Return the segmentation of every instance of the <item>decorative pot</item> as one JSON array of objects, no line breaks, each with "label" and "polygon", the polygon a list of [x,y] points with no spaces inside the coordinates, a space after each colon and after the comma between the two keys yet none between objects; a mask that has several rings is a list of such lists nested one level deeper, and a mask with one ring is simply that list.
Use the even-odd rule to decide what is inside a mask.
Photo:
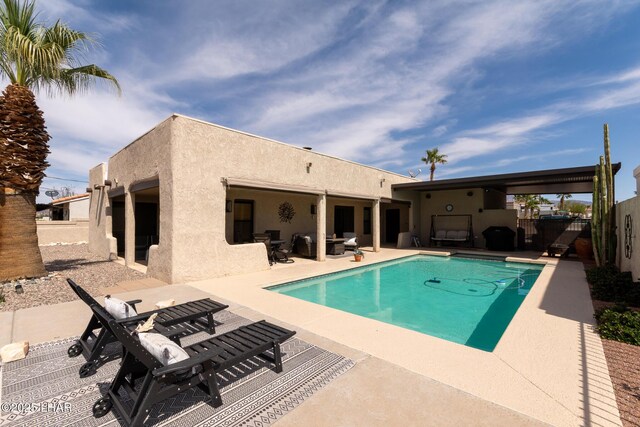
[{"label": "decorative pot", "polygon": [[359,254],[354,254],[354,256],[355,262],[359,262],[362,261],[363,255]]},{"label": "decorative pot", "polygon": [[593,251],[592,240],[587,238],[577,238],[574,243],[575,248],[577,256],[581,259],[593,259]]}]

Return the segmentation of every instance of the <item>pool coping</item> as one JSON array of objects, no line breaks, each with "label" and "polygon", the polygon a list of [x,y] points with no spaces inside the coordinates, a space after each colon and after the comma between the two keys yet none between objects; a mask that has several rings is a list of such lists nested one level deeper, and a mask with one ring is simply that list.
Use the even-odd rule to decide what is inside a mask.
[{"label": "pool coping", "polygon": [[[347,270],[361,266],[346,260],[334,260],[330,263],[308,263],[297,269],[272,269],[264,272],[189,283],[193,286],[220,296],[257,311],[410,370],[479,397],[553,425],[580,425],[591,422],[606,425],[621,425],[601,342],[593,327],[593,308],[581,263],[550,258],[540,260],[508,255],[509,261],[545,264],[537,282],[523,302],[493,352],[479,350],[392,325],[269,291],[264,288],[323,274]],[[364,265],[422,253],[444,255],[452,252],[413,250],[384,250],[378,253],[368,253]]]}]

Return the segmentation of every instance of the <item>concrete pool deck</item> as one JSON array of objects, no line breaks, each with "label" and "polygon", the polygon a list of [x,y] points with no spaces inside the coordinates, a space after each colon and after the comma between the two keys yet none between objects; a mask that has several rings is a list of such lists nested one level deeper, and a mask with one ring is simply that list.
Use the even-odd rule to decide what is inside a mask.
[{"label": "concrete pool deck", "polygon": [[489,353],[388,324],[279,294],[263,289],[276,284],[415,254],[422,251],[385,249],[378,253],[367,253],[364,263],[354,263],[351,258],[343,258],[324,263],[301,260],[292,265],[274,267],[268,271],[190,283],[195,287],[252,309],[416,373],[549,424],[567,426],[595,424],[604,425],[621,425],[614,394],[600,338],[594,331],[593,309],[582,263],[551,258],[537,259],[533,255],[525,257],[519,254],[508,260],[529,262],[544,261],[546,265],[494,351]]},{"label": "concrete pool deck", "polygon": [[[536,425],[542,423],[565,426],[588,425],[621,425],[600,338],[593,330],[593,310],[581,263],[545,258],[546,266],[494,351],[489,353],[384,323],[303,301],[263,289],[276,284],[410,255],[420,251],[385,249],[378,253],[367,253],[364,263],[354,263],[351,258],[339,258],[323,263],[298,258],[294,264],[272,266],[268,271],[148,289],[122,294],[122,298],[139,297],[146,301],[140,308],[149,310],[155,301],[173,297],[178,302],[208,296],[229,303],[231,311],[254,320],[266,318],[296,329],[300,338],[357,361],[357,366],[278,422],[284,426],[311,422],[315,425],[413,425],[436,424]],[[36,307],[11,313],[1,313],[0,345],[12,340],[27,339],[34,343],[80,334],[90,311],[79,300],[56,305]],[[535,261],[536,256],[526,256],[526,261]],[[43,316],[47,319],[47,328],[43,327]]]}]

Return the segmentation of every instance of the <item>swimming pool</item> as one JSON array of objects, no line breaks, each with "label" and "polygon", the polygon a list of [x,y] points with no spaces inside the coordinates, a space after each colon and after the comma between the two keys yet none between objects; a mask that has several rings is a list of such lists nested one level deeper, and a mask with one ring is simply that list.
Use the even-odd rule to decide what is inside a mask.
[{"label": "swimming pool", "polygon": [[542,265],[462,258],[422,255],[416,255],[397,260],[361,267],[344,272],[325,275],[268,288],[272,291],[409,329],[486,351],[493,350],[542,270]]}]

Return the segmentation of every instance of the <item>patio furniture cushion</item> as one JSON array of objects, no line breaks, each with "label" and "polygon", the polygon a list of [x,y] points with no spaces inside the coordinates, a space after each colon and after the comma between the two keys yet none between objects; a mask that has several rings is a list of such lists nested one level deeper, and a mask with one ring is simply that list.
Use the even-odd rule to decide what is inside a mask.
[{"label": "patio furniture cushion", "polygon": [[108,294],[105,298],[105,308],[114,318],[119,319],[125,319],[131,317],[138,315],[137,314],[136,310],[128,303],[117,298],[112,297]]},{"label": "patio furniture cushion", "polygon": [[139,333],[138,335],[141,345],[159,361],[165,366],[185,360],[189,358],[189,356],[185,350],[174,342],[162,335],[157,333]]},{"label": "patio furniture cushion", "polygon": [[458,231],[457,232],[457,239],[466,240],[468,235],[468,234],[467,230],[460,230]]},{"label": "patio furniture cushion", "polygon": [[446,232],[446,239],[449,240],[453,240],[458,238],[458,231],[452,230],[450,230]]},{"label": "patio furniture cushion", "polygon": [[446,237],[447,231],[445,230],[437,230],[435,234],[435,239],[445,239]]},{"label": "patio furniture cushion", "polygon": [[352,232],[344,232],[343,235],[344,240],[345,238],[344,244],[345,246],[350,247],[356,247],[358,246],[356,233]]}]

